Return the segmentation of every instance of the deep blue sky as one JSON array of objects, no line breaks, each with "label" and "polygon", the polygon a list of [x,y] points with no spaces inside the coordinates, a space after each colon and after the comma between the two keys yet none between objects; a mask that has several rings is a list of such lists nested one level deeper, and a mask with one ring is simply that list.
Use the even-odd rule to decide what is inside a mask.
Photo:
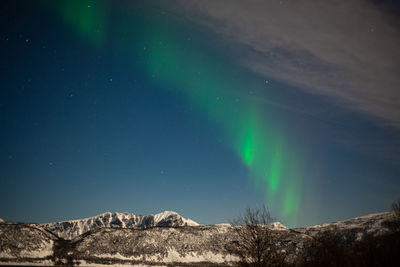
[{"label": "deep blue sky", "polygon": [[[347,39],[346,27],[330,27],[329,19],[315,17],[321,28],[310,30],[310,22],[299,19],[316,10],[299,9],[284,1],[289,12],[285,13],[274,3],[269,6],[261,2],[252,2],[245,13],[239,1],[225,2],[224,13],[211,2],[149,2],[107,2],[81,1],[82,5],[74,6],[77,15],[71,18],[64,12],[69,2],[55,1],[2,1],[0,7],[0,217],[8,221],[45,222],[87,217],[107,211],[125,211],[140,214],[158,213],[164,210],[173,210],[200,223],[209,224],[226,222],[238,215],[246,208],[267,204],[278,219],[291,226],[315,224],[389,210],[391,202],[400,197],[400,145],[398,51],[390,50],[392,43],[399,43],[398,16],[384,7],[397,6],[390,1],[366,2],[354,0],[344,8],[351,11],[365,4],[377,16],[370,19],[375,24],[367,26],[369,33],[382,34],[376,45],[369,35],[351,33],[352,39]],[[268,182],[257,182],[260,166],[247,162],[236,145],[237,131],[245,130],[247,114],[255,115],[260,125],[254,140],[258,150],[267,150],[278,142],[283,145],[280,169],[282,187],[271,196]],[[170,67],[178,64],[177,71],[157,68],[158,61],[145,54],[159,39],[183,49],[182,54],[164,55]],[[91,14],[79,10],[88,7],[101,12],[101,23],[84,27],[83,22]],[[254,24],[259,10],[276,9],[270,23]],[[294,214],[285,214],[280,203],[291,197],[283,192],[293,192],[296,208],[289,210]],[[218,99],[232,99],[244,105],[235,106],[204,100],[215,93]],[[331,18],[334,22],[358,24],[357,15],[351,17],[338,10],[342,17]],[[195,79],[183,70],[197,67],[206,78]],[[290,9],[298,11],[299,20],[289,20]],[[323,34],[324,30],[335,37],[336,44]],[[270,159],[267,151],[258,152],[261,158]],[[322,14],[329,6],[317,6]]]}]

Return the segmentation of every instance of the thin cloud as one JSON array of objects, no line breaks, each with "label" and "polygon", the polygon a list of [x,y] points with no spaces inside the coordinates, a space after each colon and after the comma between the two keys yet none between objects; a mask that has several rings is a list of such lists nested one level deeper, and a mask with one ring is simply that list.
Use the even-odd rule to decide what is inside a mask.
[{"label": "thin cloud", "polygon": [[191,19],[206,26],[220,34],[222,41],[233,42],[242,48],[238,58],[242,64],[263,75],[277,79],[296,86],[312,93],[332,97],[337,103],[375,117],[385,124],[400,126],[400,52],[398,48],[400,43],[400,33],[393,20],[382,8],[378,8],[370,2],[358,0],[337,1],[256,1],[188,1],[180,2],[185,11],[189,11]]}]

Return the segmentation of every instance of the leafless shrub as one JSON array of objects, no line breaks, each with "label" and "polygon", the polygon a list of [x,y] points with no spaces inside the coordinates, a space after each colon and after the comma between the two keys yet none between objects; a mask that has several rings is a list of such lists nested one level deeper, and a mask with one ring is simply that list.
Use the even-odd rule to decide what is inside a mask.
[{"label": "leafless shrub", "polygon": [[393,202],[392,205],[392,211],[393,215],[392,220],[385,222],[385,225],[395,232],[400,233],[400,199],[397,199],[399,200]]},{"label": "leafless shrub", "polygon": [[353,267],[376,266],[399,266],[398,256],[398,252],[400,248],[400,239],[399,232],[395,232],[379,236],[374,236],[373,234],[365,232],[360,240],[352,240],[348,237],[349,233],[330,231],[324,231],[317,235],[305,250],[304,262],[303,262],[298,265],[309,267],[324,266],[328,267],[333,266]]},{"label": "leafless shrub", "polygon": [[273,223],[274,219],[267,208],[263,204],[262,208],[256,209],[247,208],[244,215],[240,216],[231,223],[237,227],[234,228],[238,236],[238,242],[232,252],[241,258],[241,266],[282,266],[284,263],[284,256],[279,253],[279,249],[276,247],[275,236],[272,230],[267,225]]},{"label": "leafless shrub", "polygon": [[346,266],[347,260],[346,250],[343,246],[342,241],[342,235],[329,231],[318,233],[306,248],[305,260],[302,266],[312,267],[315,266],[324,266],[328,267],[332,266]]},{"label": "leafless shrub", "polygon": [[400,199],[398,199],[398,200],[392,203],[392,210],[395,214],[395,215],[400,217]]}]

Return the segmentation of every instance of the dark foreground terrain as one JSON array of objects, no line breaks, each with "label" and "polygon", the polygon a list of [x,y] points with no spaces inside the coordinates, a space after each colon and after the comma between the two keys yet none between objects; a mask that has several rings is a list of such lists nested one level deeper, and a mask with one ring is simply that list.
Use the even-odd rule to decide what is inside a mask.
[{"label": "dark foreground terrain", "polygon": [[[241,238],[240,231],[246,231],[246,226],[215,225],[211,226],[154,227],[142,230],[121,228],[102,228],[90,231],[70,240],[61,238],[40,225],[31,224],[0,222],[0,265],[79,265],[83,266],[116,265],[162,266],[247,266],[253,259],[251,253],[257,249],[257,244],[245,244]],[[263,265],[251,265],[255,266],[400,266],[400,231],[399,216],[388,212],[365,216],[344,221],[303,228],[289,229],[277,224],[268,227],[260,226],[270,238],[271,245],[260,255]]]}]

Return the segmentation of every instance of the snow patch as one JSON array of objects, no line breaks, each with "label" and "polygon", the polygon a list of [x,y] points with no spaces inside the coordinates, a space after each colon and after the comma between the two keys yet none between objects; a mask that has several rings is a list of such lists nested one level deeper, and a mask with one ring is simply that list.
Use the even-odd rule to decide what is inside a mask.
[{"label": "snow patch", "polygon": [[288,230],[288,226],[287,228],[286,226],[279,222],[275,222],[269,225],[273,230]]},{"label": "snow patch", "polygon": [[198,226],[201,225],[196,222],[190,219],[188,219],[182,218],[185,223],[189,226]]},{"label": "snow patch", "polygon": [[164,262],[182,262],[186,263],[205,262],[222,263],[235,261],[240,261],[239,257],[234,256],[230,255],[215,254],[210,251],[200,254],[195,252],[189,253],[183,256],[176,251],[174,250],[168,250],[168,255],[165,259],[164,257]]},{"label": "snow patch", "polygon": [[217,263],[236,262],[240,260],[240,258],[236,256],[230,255],[216,254],[210,251],[202,253],[193,252],[183,255],[175,250],[167,250],[167,257],[163,254],[158,253],[151,256],[145,256],[133,257],[135,256],[127,257],[123,256],[119,253],[113,254],[109,254],[93,255],[98,258],[109,259],[115,259],[131,261],[138,261],[143,260],[154,263],[161,261],[165,263],[172,263],[176,262],[183,263],[187,263],[210,262]]},{"label": "snow patch", "polygon": [[[133,267],[131,266],[140,267],[149,267],[149,265],[137,264],[134,265],[130,264],[119,264],[113,263],[112,265],[106,264],[90,263],[84,260],[79,260],[78,262],[79,266],[96,267],[108,267],[112,266],[125,267]],[[151,267],[164,267],[167,265],[153,265],[152,263]]]},{"label": "snow patch", "polygon": [[54,262],[50,260],[42,260],[44,261],[32,262],[0,262],[2,266],[54,266]]},{"label": "snow patch", "polygon": [[0,251],[0,258],[43,258],[54,255],[53,254],[53,242],[54,241],[50,240],[47,242],[42,242],[41,246],[39,249],[33,250],[29,250],[25,249],[20,251],[18,255],[14,253],[9,249],[7,249]]}]

